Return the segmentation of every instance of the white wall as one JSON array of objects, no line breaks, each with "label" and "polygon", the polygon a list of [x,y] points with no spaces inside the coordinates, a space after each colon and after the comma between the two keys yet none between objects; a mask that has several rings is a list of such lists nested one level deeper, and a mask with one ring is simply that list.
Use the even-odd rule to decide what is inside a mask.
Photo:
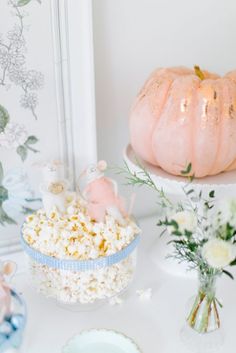
[{"label": "white wall", "polygon": [[[203,68],[221,73],[234,69],[236,65],[236,4],[235,0],[220,1],[210,0],[93,0],[96,85],[96,94],[98,141],[98,147],[99,157],[107,159],[111,163],[116,164],[121,163],[122,150],[129,140],[128,135],[127,123],[130,106],[136,94],[151,71],[157,67],[166,66],[186,65],[191,67],[196,63]],[[138,197],[143,202],[138,209],[138,213],[147,213],[150,209],[149,203],[151,203],[150,194],[144,193]]]}]

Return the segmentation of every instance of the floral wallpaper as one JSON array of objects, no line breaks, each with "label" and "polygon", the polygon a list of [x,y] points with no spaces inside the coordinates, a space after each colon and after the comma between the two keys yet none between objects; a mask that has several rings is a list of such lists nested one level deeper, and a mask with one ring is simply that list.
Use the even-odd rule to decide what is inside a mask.
[{"label": "floral wallpaper", "polygon": [[10,116],[9,109],[1,100],[1,92],[4,90],[7,95],[11,95],[11,91],[13,87],[17,87],[18,96],[12,94],[12,105],[18,104],[20,109],[29,111],[34,120],[39,119],[37,111],[37,108],[40,103],[38,97],[38,91],[42,89],[44,85],[44,76],[40,71],[27,67],[27,55],[29,53],[25,36],[25,32],[30,30],[25,23],[25,18],[29,15],[27,8],[31,2],[37,2],[41,7],[41,0],[6,0],[9,12],[13,18],[13,26],[5,33],[0,33],[0,153],[0,227],[9,224],[17,224],[18,214],[25,214],[33,210],[35,203],[38,199],[34,197],[34,193],[31,189],[28,176],[23,166],[7,170],[6,163],[2,162],[1,157],[6,150],[10,151],[11,155],[16,154],[23,165],[30,154],[35,154],[39,153],[38,143],[39,139],[36,135],[30,132],[30,124],[26,125],[18,116]]},{"label": "floral wallpaper", "polygon": [[36,108],[38,103],[36,91],[43,87],[43,83],[44,79],[43,74],[35,70],[29,69],[26,66],[26,62],[27,44],[24,35],[25,26],[24,23],[24,19],[27,14],[23,9],[33,0],[8,0],[9,7],[12,12],[12,14],[15,18],[15,23],[12,29],[4,35],[0,33],[0,85],[10,90],[12,84],[20,87],[21,91],[21,94],[19,98],[19,102],[24,109],[29,109],[36,120],[37,118]]}]

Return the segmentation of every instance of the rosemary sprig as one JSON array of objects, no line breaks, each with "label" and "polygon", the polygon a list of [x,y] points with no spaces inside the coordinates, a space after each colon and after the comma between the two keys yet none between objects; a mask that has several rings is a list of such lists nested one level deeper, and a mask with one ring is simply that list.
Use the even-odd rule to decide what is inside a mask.
[{"label": "rosemary sprig", "polygon": [[124,168],[119,168],[118,174],[123,174],[125,177],[126,182],[127,180],[127,185],[137,186],[139,187],[145,185],[157,192],[161,201],[161,206],[166,207],[168,206],[171,207],[173,206],[171,201],[170,200],[165,194],[163,189],[161,188],[159,189],[144,166],[136,159],[136,162],[140,170],[136,172],[132,172],[129,167],[126,161],[124,161]]}]

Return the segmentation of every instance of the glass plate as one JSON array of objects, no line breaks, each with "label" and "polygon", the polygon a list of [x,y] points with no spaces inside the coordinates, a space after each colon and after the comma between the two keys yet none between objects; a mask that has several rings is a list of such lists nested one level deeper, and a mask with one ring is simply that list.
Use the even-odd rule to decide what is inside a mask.
[{"label": "glass plate", "polygon": [[112,330],[100,329],[101,330],[92,329],[94,330],[84,331],[82,333],[75,336],[69,341],[63,349],[62,353],[142,353],[134,341],[128,337],[120,333],[116,332]]}]

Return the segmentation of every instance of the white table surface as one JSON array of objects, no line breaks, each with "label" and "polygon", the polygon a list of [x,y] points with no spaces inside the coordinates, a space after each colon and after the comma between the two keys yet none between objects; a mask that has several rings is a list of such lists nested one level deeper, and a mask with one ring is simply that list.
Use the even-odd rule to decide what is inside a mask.
[{"label": "white table surface", "polygon": [[[117,306],[106,305],[94,311],[86,312],[70,312],[58,306],[53,302],[39,295],[30,285],[24,266],[24,253],[13,254],[9,257],[18,263],[19,269],[14,281],[15,286],[23,295],[27,303],[28,311],[28,320],[22,353],[60,353],[63,346],[69,338],[83,330],[94,328],[107,328],[122,332],[134,339],[143,353],[186,353],[190,352],[183,343],[180,337],[180,332],[185,320],[186,305],[190,297],[194,295],[197,288],[197,280],[193,279],[170,275],[151,261],[150,252],[153,247],[153,242],[159,241],[161,247],[165,240],[159,240],[155,218],[148,218],[141,221],[140,225],[143,231],[141,243],[139,249],[138,265],[135,279],[122,304]],[[226,278],[221,278],[218,284],[218,298],[223,301],[224,307],[220,313],[225,338],[223,346],[216,352],[223,353],[234,353],[236,349],[236,282]],[[141,301],[135,292],[138,289],[145,289],[150,287],[154,290],[152,299],[148,301]],[[168,266],[168,259],[165,264]]]}]

